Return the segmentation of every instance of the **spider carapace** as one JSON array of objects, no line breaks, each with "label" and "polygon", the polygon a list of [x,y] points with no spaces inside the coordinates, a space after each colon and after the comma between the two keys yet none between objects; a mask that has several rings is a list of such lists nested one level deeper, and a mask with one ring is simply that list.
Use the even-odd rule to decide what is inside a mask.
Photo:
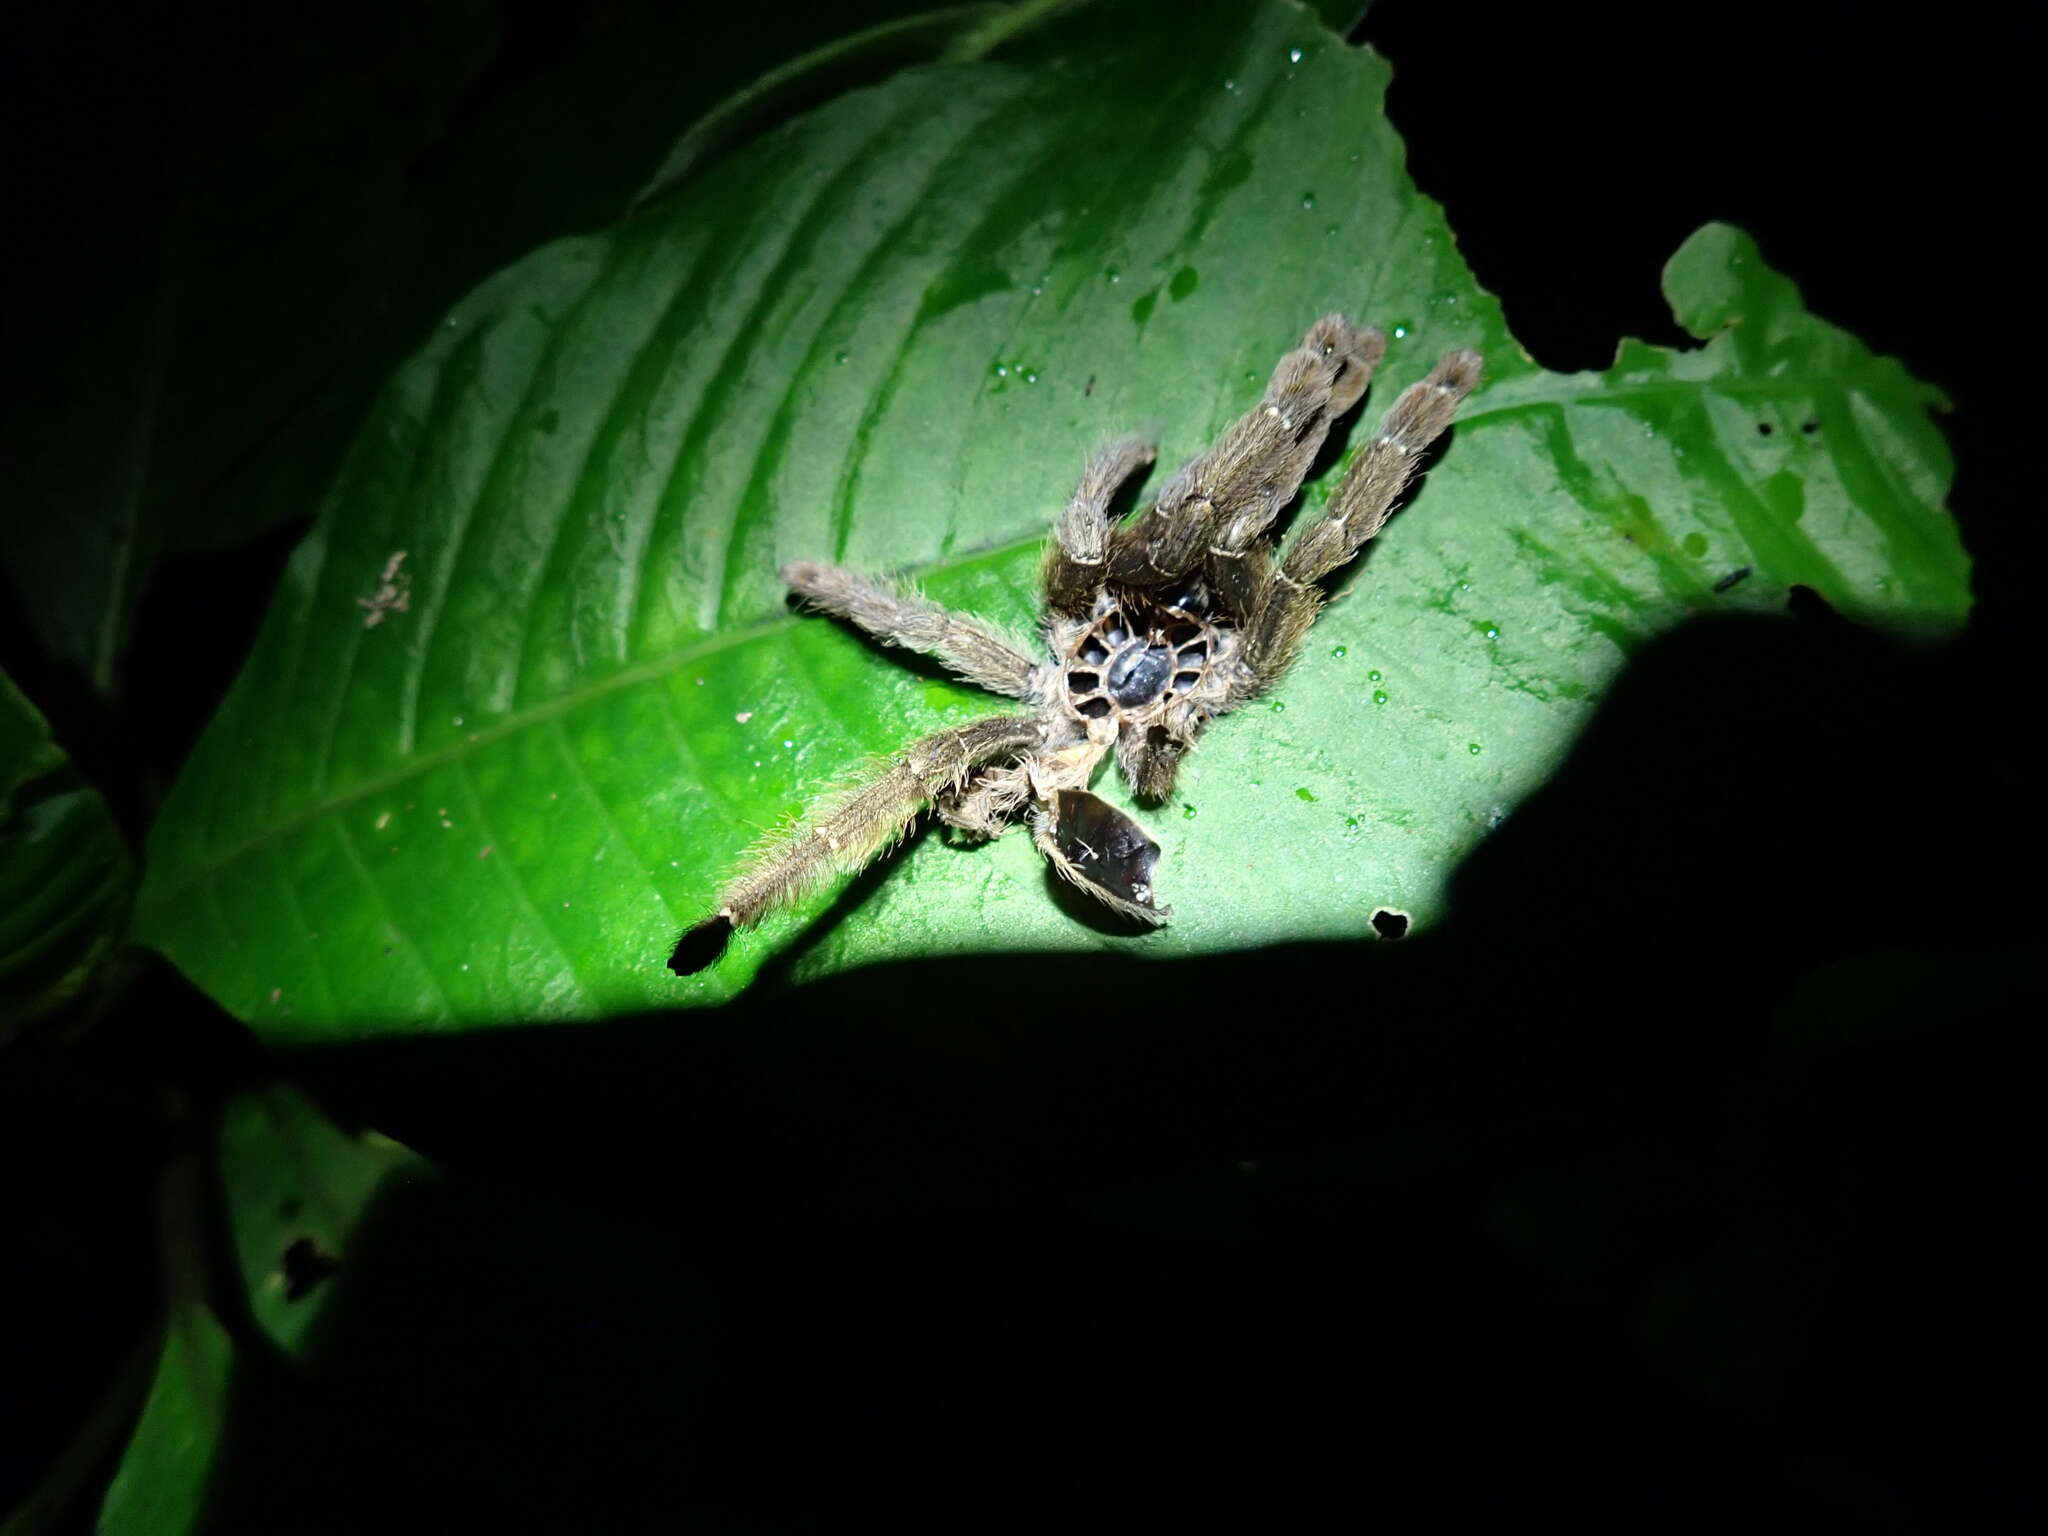
[{"label": "spider carapace", "polygon": [[1294,659],[1323,599],[1320,583],[1380,530],[1428,445],[1442,434],[1480,375],[1478,353],[1451,351],[1396,400],[1322,511],[1277,552],[1268,532],[1297,492],[1334,422],[1358,402],[1386,346],[1383,334],[1334,314],[1321,317],[1277,366],[1261,402],[1173,475],[1143,512],[1118,525],[1108,511],[1117,489],[1155,456],[1153,446],[1133,437],[1112,442],[1093,455],[1058,521],[1041,572],[1042,646],[1029,648],[895,585],[831,566],[796,562],[782,569],[788,587],[813,607],[848,620],[885,643],[927,652],[966,679],[1028,707],[919,738],[756,847],[721,893],[712,923],[747,925],[832,876],[864,865],[893,843],[924,808],[975,837],[995,837],[1022,815],[1036,844],[1058,874],[1125,915],[1153,924],[1171,916],[1153,893],[1158,847],[1136,822],[1088,789],[1109,754],[1144,804],[1169,796],[1181,761],[1208,724],[1266,691]]},{"label": "spider carapace", "polygon": [[1105,593],[1102,611],[1082,632],[1078,642],[1066,657],[1064,671],[1066,701],[1076,717],[1085,720],[1115,716],[1123,723],[1150,725],[1177,699],[1197,694],[1211,670],[1211,657],[1222,660],[1233,645],[1227,629],[1212,621],[1205,591],[1197,584],[1160,601],[1139,593]]}]

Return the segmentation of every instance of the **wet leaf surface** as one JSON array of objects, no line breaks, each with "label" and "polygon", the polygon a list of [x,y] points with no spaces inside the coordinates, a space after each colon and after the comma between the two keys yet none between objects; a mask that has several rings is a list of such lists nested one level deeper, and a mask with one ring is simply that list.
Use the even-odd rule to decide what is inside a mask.
[{"label": "wet leaf surface", "polygon": [[[1441,210],[1412,187],[1382,105],[1388,68],[1290,5],[1212,7],[1164,26],[1087,11],[979,60],[917,68],[800,117],[613,229],[539,250],[463,301],[385,392],[284,582],[247,668],[188,765],[154,833],[141,931],[229,1008],[272,1037],[302,1039],[719,1002],[783,955],[802,979],[890,958],[997,950],[1130,951],[1164,960],[1296,939],[1370,936],[1387,911],[1428,928],[1458,862],[1550,772],[1632,652],[1695,614],[1778,610],[1796,585],[1862,622],[1920,635],[1952,631],[1968,609],[1967,564],[1942,503],[1950,466],[1924,384],[1814,316],[1738,230],[1709,225],[1672,258],[1665,292],[1700,348],[1624,344],[1610,370],[1559,376],[1531,364],[1460,260]],[[715,962],[679,978],[666,961],[744,845],[863,758],[990,709],[986,698],[784,605],[775,569],[793,558],[912,574],[938,599],[1028,632],[1038,549],[1086,452],[1115,431],[1157,430],[1170,467],[1255,399],[1267,370],[1316,314],[1335,307],[1388,330],[1369,417],[1453,345],[1484,351],[1488,376],[1408,507],[1337,589],[1302,662],[1273,698],[1218,724],[1184,770],[1174,807],[1133,813],[1160,845],[1157,889],[1176,919],[1149,936],[1078,922],[1021,836],[972,851],[924,836],[887,868],[735,939]],[[1342,474],[1310,486],[1304,517]]]}]

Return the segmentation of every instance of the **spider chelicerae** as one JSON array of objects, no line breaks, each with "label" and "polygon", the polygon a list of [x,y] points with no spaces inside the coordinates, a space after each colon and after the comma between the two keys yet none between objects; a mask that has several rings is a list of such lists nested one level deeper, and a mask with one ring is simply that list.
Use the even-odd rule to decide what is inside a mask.
[{"label": "spider chelicerae", "polygon": [[1296,656],[1324,598],[1318,584],[1379,532],[1427,446],[1445,430],[1481,372],[1477,352],[1454,350],[1398,398],[1324,510],[1277,555],[1267,530],[1294,498],[1334,422],[1358,402],[1386,346],[1383,332],[1324,315],[1277,365],[1261,402],[1173,476],[1140,515],[1117,525],[1108,510],[1118,487],[1155,457],[1155,446],[1136,438],[1117,439],[1093,455],[1059,519],[1041,571],[1045,657],[1037,660],[1007,638],[904,589],[834,566],[793,562],[780,572],[791,591],[812,607],[851,621],[886,644],[924,651],[968,681],[1031,706],[927,735],[822,800],[804,819],[758,844],[723,890],[710,925],[747,926],[834,876],[861,868],[891,846],[927,806],[966,834],[992,839],[1022,813],[1037,846],[1058,874],[1121,913],[1149,924],[1168,920],[1152,883],[1159,847],[1136,822],[1087,788],[1110,752],[1142,804],[1169,796],[1180,764],[1207,724],[1268,690]]}]

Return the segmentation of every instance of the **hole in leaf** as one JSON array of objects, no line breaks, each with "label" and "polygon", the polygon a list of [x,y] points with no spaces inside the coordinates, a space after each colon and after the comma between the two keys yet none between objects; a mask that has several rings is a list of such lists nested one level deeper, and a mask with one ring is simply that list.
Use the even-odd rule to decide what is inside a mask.
[{"label": "hole in leaf", "polygon": [[1757,430],[1759,435],[1768,437],[1773,434],[1774,428],[1769,422],[1757,422]]},{"label": "hole in leaf", "polygon": [[1371,914],[1370,922],[1381,938],[1388,940],[1399,940],[1405,938],[1409,927],[1410,920],[1407,914],[1391,908],[1378,908]]},{"label": "hole in leaf", "polygon": [[304,1235],[292,1242],[281,1255],[279,1269],[285,1281],[285,1297],[288,1302],[302,1301],[316,1288],[340,1269],[340,1261],[323,1250],[314,1238]]}]

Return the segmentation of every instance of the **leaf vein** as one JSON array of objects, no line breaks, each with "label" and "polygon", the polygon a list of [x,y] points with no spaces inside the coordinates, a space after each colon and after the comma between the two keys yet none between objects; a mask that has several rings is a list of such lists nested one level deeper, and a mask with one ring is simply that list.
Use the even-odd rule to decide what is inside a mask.
[{"label": "leaf vein", "polygon": [[[594,1011],[595,998],[579,971],[573,957],[557,932],[544,915],[509,849],[500,849],[498,857],[485,861],[495,867],[499,878],[523,907],[540,933],[555,950],[584,1012]],[[452,765],[475,812],[479,826],[488,842],[495,843],[481,794],[477,788],[465,757],[456,757]]]},{"label": "leaf vein", "polygon": [[450,999],[423,954],[401,926],[380,885],[364,862],[344,819],[338,815],[329,819],[346,857],[384,919],[387,931],[409,954],[436,1000],[442,1017],[451,1017],[454,1011]]}]

